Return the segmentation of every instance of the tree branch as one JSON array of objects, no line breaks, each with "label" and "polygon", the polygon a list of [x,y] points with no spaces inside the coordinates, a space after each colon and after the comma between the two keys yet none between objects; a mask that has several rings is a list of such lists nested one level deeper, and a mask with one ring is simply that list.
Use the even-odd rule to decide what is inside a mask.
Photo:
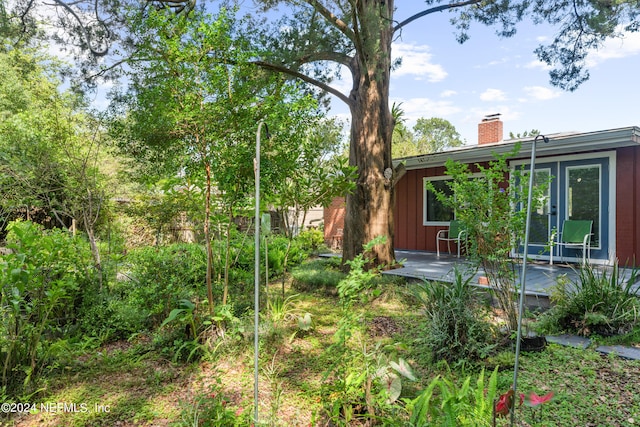
[{"label": "tree branch", "polygon": [[307,0],[307,3],[315,9],[318,12],[330,23],[342,33],[346,36],[353,41],[355,36],[353,31],[348,26],[344,21],[339,18],[329,10],[316,0]]},{"label": "tree branch", "polygon": [[[92,54],[99,57],[104,56],[109,52],[108,42],[103,49],[99,50],[92,46],[92,35],[89,29],[76,12],[72,9],[70,5],[61,0],[53,0],[55,5],[62,7],[66,12],[70,14],[73,18],[80,26],[88,48]],[[96,22],[102,27],[106,35],[102,38],[108,39],[111,33],[105,22],[99,18],[97,8],[96,11]]]},{"label": "tree branch", "polygon": [[452,3],[431,8],[418,13],[410,17],[396,25],[393,30],[394,33],[408,24],[422,17],[433,13],[452,9],[480,3],[483,0],[467,0],[460,2],[456,3]]},{"label": "tree branch", "polygon": [[352,58],[348,55],[335,52],[314,52],[310,53],[301,55],[297,60],[293,61],[298,64],[303,64],[310,63],[316,61],[331,61],[336,62],[345,66],[350,67],[351,60]]},{"label": "tree branch", "polygon": [[348,97],[334,88],[318,80],[304,74],[281,65],[274,64],[263,61],[252,61],[251,63],[265,69],[278,72],[292,76],[300,79],[325,91],[337,97],[350,107],[352,103]]}]

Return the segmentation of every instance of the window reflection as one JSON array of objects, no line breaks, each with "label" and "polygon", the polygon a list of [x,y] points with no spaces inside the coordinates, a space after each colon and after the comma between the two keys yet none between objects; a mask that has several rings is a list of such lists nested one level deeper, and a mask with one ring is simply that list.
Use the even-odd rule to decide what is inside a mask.
[{"label": "window reflection", "polygon": [[600,210],[600,182],[601,178],[600,165],[583,166],[567,168],[567,219],[574,220],[593,220],[593,230],[592,245],[599,246]]}]

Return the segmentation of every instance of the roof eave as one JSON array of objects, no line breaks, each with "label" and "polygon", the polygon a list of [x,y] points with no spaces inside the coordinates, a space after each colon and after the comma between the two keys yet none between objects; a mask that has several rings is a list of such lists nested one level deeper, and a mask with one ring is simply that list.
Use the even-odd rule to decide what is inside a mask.
[{"label": "roof eave", "polygon": [[[549,156],[606,150],[640,145],[640,127],[629,127],[586,133],[556,134],[548,135],[549,143],[543,144],[537,142],[536,149],[537,156]],[[495,156],[510,152],[519,140],[507,140],[499,143],[474,146],[443,152],[405,158],[395,159],[393,164],[404,163],[407,170],[444,166],[448,159],[465,163],[474,163],[492,160]],[[519,139],[522,144],[518,158],[530,156],[533,138]]]}]

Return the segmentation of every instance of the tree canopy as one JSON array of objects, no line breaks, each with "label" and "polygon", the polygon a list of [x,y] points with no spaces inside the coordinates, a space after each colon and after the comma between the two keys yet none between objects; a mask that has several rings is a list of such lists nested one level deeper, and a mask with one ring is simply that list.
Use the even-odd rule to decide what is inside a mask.
[{"label": "tree canopy", "polygon": [[[508,37],[514,35],[518,24],[526,15],[536,23],[549,23],[557,27],[557,35],[550,44],[540,46],[536,51],[539,58],[550,66],[550,83],[567,90],[574,90],[588,78],[587,55],[609,39],[640,28],[638,17],[640,10],[635,1],[604,2],[600,1],[568,2],[517,0],[498,0],[426,1],[424,11],[402,18],[403,6],[396,8],[394,0],[364,0],[356,2],[343,0],[321,2],[316,0],[256,0],[258,14],[265,13],[262,20],[249,20],[245,33],[251,35],[258,50],[248,61],[256,66],[302,80],[325,93],[331,93],[346,104],[351,112],[350,164],[358,169],[355,191],[347,196],[347,217],[344,229],[344,259],[351,259],[362,250],[363,244],[380,235],[387,236],[387,243],[375,246],[368,255],[373,264],[389,264],[394,262],[393,237],[394,173],[391,154],[392,134],[395,123],[388,104],[392,64],[391,45],[403,28],[417,20],[443,16],[438,12],[446,12],[457,31],[457,40],[464,43],[471,35],[471,22],[495,26],[498,37]],[[110,52],[116,54],[116,59],[97,68],[95,75],[104,76],[117,69],[116,65],[126,59],[125,51],[135,51],[136,43],[123,29],[122,9],[128,8],[145,13],[152,8],[167,8],[179,14],[188,14],[196,8],[196,0],[97,0],[53,0],[54,8],[61,15],[60,24],[67,29],[68,44],[94,52],[81,68],[86,71],[97,64],[96,59]],[[36,1],[15,4],[10,11],[3,7],[4,15],[27,28]],[[351,87],[346,94],[330,84],[343,66],[351,76]]]},{"label": "tree canopy", "polygon": [[451,148],[458,147],[464,145],[460,135],[452,124],[448,120],[434,117],[429,119],[423,118],[418,119],[412,130],[407,129],[404,122],[396,122],[396,126],[394,130],[392,152],[394,158],[405,157],[438,152]]}]

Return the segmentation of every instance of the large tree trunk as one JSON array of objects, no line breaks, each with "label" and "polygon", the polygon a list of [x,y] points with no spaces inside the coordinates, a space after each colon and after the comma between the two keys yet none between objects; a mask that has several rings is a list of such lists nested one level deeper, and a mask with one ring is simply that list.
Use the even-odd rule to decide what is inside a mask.
[{"label": "large tree trunk", "polygon": [[358,167],[358,177],[355,191],[346,197],[346,214],[344,232],[343,259],[350,260],[362,251],[364,244],[379,236],[386,236],[386,243],[378,245],[365,255],[373,265],[392,265],[395,261],[394,248],[394,224],[393,213],[394,205],[393,172],[391,146],[394,122],[389,106],[389,95],[391,56],[393,1],[382,2],[376,1],[378,7],[371,7],[372,0],[367,0],[360,3],[359,36],[360,48],[350,67],[353,77],[353,87],[350,94],[351,124],[350,164]]}]

